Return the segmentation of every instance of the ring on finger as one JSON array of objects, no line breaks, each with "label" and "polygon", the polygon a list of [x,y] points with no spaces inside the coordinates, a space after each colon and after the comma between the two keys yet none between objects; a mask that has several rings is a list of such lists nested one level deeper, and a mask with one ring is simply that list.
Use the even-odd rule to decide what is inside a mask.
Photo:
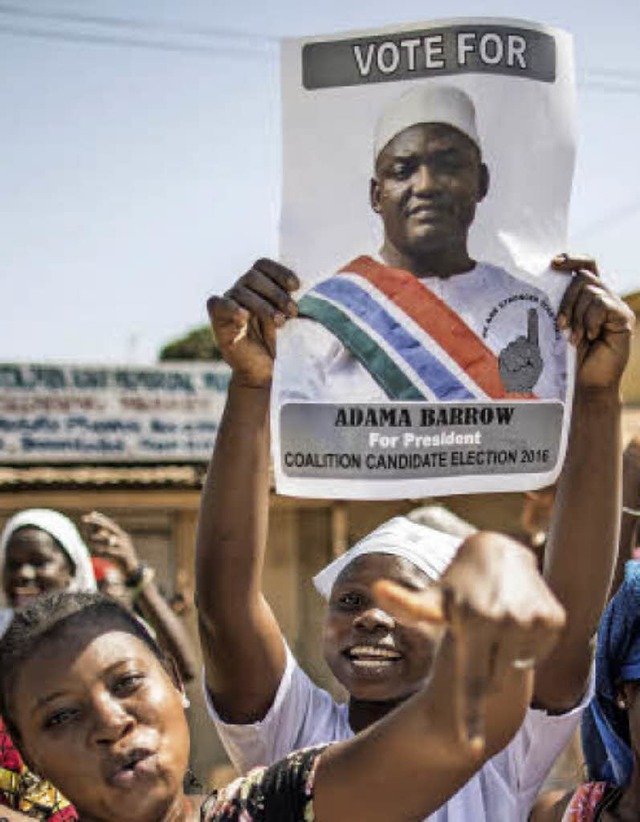
[{"label": "ring on finger", "polygon": [[529,670],[535,666],[536,662],[535,657],[528,657],[526,658],[520,658],[513,660],[511,664],[514,669],[523,671],[525,670]]}]

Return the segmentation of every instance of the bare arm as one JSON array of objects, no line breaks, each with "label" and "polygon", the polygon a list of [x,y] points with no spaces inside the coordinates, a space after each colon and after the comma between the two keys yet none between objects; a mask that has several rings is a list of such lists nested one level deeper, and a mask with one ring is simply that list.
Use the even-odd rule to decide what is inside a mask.
[{"label": "bare arm", "polygon": [[536,672],[535,703],[554,712],[565,711],[576,705],[584,693],[592,659],[592,640],[606,602],[617,555],[621,464],[620,425],[621,411],[620,380],[628,358],[633,316],[623,302],[608,292],[600,282],[593,261],[567,259],[555,267],[576,272],[560,306],[559,323],[570,329],[572,341],[576,344],[578,362],[574,403],[566,463],[558,486],[545,555],[544,577],[567,611],[567,627],[554,651]]},{"label": "bare arm", "polygon": [[[153,580],[153,574],[149,568],[143,572],[135,597],[135,604],[156,633],[159,645],[174,658],[183,681],[187,682],[195,679],[197,668],[197,661],[192,642],[185,627],[166,601]],[[140,572],[141,565],[131,536],[114,521],[100,512],[93,512],[82,518],[87,532],[87,540],[93,552],[110,560],[119,567],[125,579]]]},{"label": "bare arm", "polygon": [[[537,661],[549,652],[563,624],[563,612],[535,569],[534,561],[527,550],[499,535],[479,534],[468,539],[443,578],[441,590],[446,592],[442,610],[449,626],[429,680],[422,691],[350,741],[333,746],[323,753],[318,766],[314,804],[317,822],[345,822],[356,819],[379,822],[420,820],[437,809],[516,733],[524,717],[532,694],[533,672],[513,663],[528,656]],[[434,621],[433,588],[417,595],[383,582],[375,590],[382,608],[407,624]],[[503,703],[511,706],[509,722],[496,727],[497,715],[489,710],[489,693],[499,692]]]},{"label": "bare arm", "polygon": [[279,625],[262,592],[262,578],[268,526],[269,482],[269,402],[276,327],[296,311],[288,293],[299,285],[294,275],[278,264],[263,260],[258,262],[223,298],[215,298],[208,304],[214,331],[223,355],[233,371],[225,409],[202,497],[196,548],[196,596],[207,684],[219,714],[228,722],[245,723],[263,718],[271,705],[285,667],[285,649]]}]

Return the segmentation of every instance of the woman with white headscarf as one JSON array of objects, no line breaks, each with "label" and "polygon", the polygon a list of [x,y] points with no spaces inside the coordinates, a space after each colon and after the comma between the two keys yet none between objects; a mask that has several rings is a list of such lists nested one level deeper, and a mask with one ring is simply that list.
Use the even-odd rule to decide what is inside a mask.
[{"label": "woman with white headscarf", "polygon": [[[45,594],[55,591],[91,592],[97,590],[89,551],[72,521],[57,511],[46,509],[26,509],[10,518],[0,536],[0,573],[4,595],[10,608],[0,614],[0,636],[8,626],[13,609]],[[0,718],[0,804],[55,822],[65,822],[78,818],[75,810],[51,784],[38,778],[26,768]]]},{"label": "woman with white headscarf", "polygon": [[73,522],[57,511],[46,509],[27,509],[16,514],[7,522],[0,538],[0,570],[3,588],[8,604],[12,607],[16,607],[37,596],[56,590],[83,591],[95,591],[96,585],[89,552]]}]

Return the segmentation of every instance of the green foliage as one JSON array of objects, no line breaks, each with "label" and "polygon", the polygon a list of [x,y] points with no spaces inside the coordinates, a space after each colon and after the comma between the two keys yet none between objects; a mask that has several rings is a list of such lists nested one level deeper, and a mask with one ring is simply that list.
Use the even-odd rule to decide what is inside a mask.
[{"label": "green foliage", "polygon": [[160,350],[159,361],[202,360],[221,360],[221,356],[209,324],[194,329],[183,337],[170,341]]}]

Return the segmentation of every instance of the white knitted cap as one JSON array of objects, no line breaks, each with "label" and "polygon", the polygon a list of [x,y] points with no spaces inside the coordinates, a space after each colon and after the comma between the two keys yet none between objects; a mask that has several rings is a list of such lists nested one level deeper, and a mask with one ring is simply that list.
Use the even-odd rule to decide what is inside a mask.
[{"label": "white knitted cap", "polygon": [[475,107],[470,97],[460,89],[454,86],[432,85],[427,82],[416,85],[390,102],[380,116],[376,125],[374,141],[374,158],[378,157],[383,148],[398,134],[413,125],[439,123],[446,124],[454,127],[466,135],[480,148],[480,141],[476,125]]},{"label": "white knitted cap", "polygon": [[328,599],[336,579],[351,562],[361,555],[374,553],[394,555],[408,560],[425,573],[432,582],[438,581],[454,557],[462,539],[411,521],[405,517],[395,517],[380,526],[327,566],[313,578],[314,585],[322,596]]}]

